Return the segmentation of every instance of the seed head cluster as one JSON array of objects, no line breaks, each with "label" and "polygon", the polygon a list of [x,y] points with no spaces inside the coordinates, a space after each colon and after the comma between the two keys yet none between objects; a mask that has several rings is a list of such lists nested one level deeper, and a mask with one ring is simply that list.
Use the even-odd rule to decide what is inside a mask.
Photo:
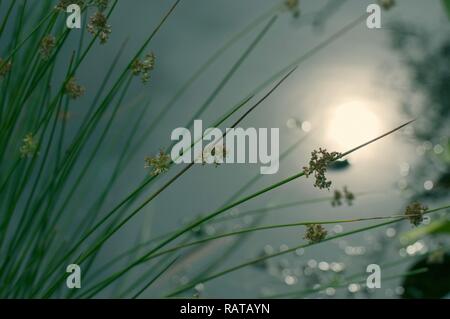
[{"label": "seed head cluster", "polygon": [[214,163],[216,167],[223,163],[224,162],[226,157],[227,157],[228,151],[223,145],[213,145],[215,146],[208,147],[204,150],[201,156],[202,156],[202,164],[207,164],[208,162],[212,162]]},{"label": "seed head cluster", "polygon": [[38,146],[38,144],[35,138],[32,133],[28,133],[22,140],[22,144],[19,150],[21,158],[31,157],[36,153]]},{"label": "seed head cluster", "polygon": [[353,203],[353,201],[355,198],[354,194],[348,190],[347,186],[344,186],[342,192],[339,190],[334,190],[334,195],[332,200],[331,203],[333,207],[342,205],[342,200],[344,199],[347,204],[347,205],[351,206]]},{"label": "seed head cluster", "polygon": [[171,159],[169,155],[167,154],[162,150],[160,150],[159,154],[153,157],[146,157],[144,161],[145,161],[144,169],[145,168],[150,168],[151,170],[151,176],[155,176],[159,175],[168,171],[170,167]]},{"label": "seed head cluster", "polygon": [[423,217],[424,213],[428,210],[428,207],[423,205],[418,202],[414,202],[412,203],[406,207],[405,212],[405,216],[408,218],[412,225],[417,226],[419,226],[423,221]]},{"label": "seed head cluster", "polygon": [[320,189],[329,189],[332,183],[332,182],[327,180],[326,173],[328,165],[336,160],[341,157],[341,153],[335,152],[330,153],[325,149],[319,148],[319,150],[314,150],[311,154],[311,158],[308,166],[304,167],[304,173],[307,178],[312,174],[314,174],[315,182],[314,186]]},{"label": "seed head cluster", "polygon": [[133,75],[140,75],[141,79],[144,84],[148,82],[150,79],[151,72],[154,68],[155,66],[156,58],[153,52],[151,52],[147,54],[143,60],[137,59],[132,62],[131,67],[131,68]]},{"label": "seed head cluster", "polygon": [[65,86],[65,91],[68,96],[72,99],[76,99],[84,95],[85,91],[85,88],[77,83],[75,78],[73,77],[71,77]]},{"label": "seed head cluster", "polygon": [[50,35],[46,35],[41,41],[39,49],[39,53],[41,57],[44,61],[47,61],[50,57],[52,53],[56,43],[56,40],[54,36]]},{"label": "seed head cluster", "polygon": [[112,30],[111,31],[111,26],[106,22],[108,22],[106,17],[101,11],[97,11],[94,15],[90,17],[87,27],[88,32],[92,34],[93,35],[98,35],[101,44],[102,44],[106,43]]},{"label": "seed head cluster", "polygon": [[307,224],[307,229],[305,234],[303,238],[307,240],[311,243],[316,243],[321,241],[325,239],[327,235],[327,232],[325,228],[320,224],[309,224],[308,226]]}]

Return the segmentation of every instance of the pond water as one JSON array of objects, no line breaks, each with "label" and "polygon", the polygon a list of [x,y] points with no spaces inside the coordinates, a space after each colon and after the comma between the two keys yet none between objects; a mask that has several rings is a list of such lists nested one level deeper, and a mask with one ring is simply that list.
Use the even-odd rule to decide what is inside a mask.
[{"label": "pond water", "polygon": [[[319,147],[343,152],[377,136],[411,119],[402,109],[405,99],[411,92],[409,71],[402,61],[402,54],[391,45],[394,23],[401,22],[434,34],[449,29],[448,19],[439,1],[398,1],[395,7],[382,13],[382,29],[369,30],[363,22],[304,60],[289,79],[240,125],[244,127],[280,127],[281,153],[306,135],[305,140],[281,162],[279,172],[272,176],[262,176],[242,193],[248,194],[296,173],[307,163],[311,151]],[[273,260],[263,267],[249,267],[197,287],[203,297],[255,297],[314,287],[332,280],[343,271],[348,275],[364,273],[367,265],[373,263],[382,265],[427,252],[429,248],[424,243],[417,251],[407,254],[395,235],[410,226],[404,223],[399,227],[386,227],[306,249]],[[149,96],[151,101],[145,122],[150,124],[180,86],[225,42],[273,5],[275,1],[230,1],[216,2],[196,0],[181,5],[152,43],[151,48],[157,56],[157,66],[149,86],[133,85],[133,92]],[[260,224],[291,223],[304,220],[320,220],[395,215],[401,213],[408,200],[408,192],[404,190],[410,173],[421,159],[416,149],[420,143],[411,140],[411,128],[407,128],[348,156],[349,166],[328,173],[335,189],[346,186],[357,195],[352,206],[332,207],[329,201],[280,209],[267,215]],[[295,18],[288,12],[280,14],[276,22],[200,118],[209,123],[243,98],[264,79],[333,36],[338,30],[363,14],[370,1],[347,0],[335,6],[328,1],[302,1],[300,17]],[[143,230],[143,238],[150,238],[174,229],[186,220],[215,210],[258,173],[258,165],[243,165],[212,167],[195,167],[163,193],[108,245],[105,258],[135,243],[136,234]],[[123,190],[133,186],[143,173],[142,158],[169,144],[170,131],[183,125],[199,108],[239,56],[262,28],[263,22],[259,28],[245,36],[233,46],[191,87],[158,124],[128,165],[126,176],[115,191],[119,197]],[[100,48],[106,58],[99,65],[95,56],[91,63],[97,69],[108,62],[125,37],[130,37],[123,56],[130,55],[167,9],[168,5],[134,0],[133,5],[122,3],[110,22],[114,27],[114,34],[107,46]],[[259,232],[236,240],[241,242],[218,264],[217,271],[268,252],[273,252],[302,244],[304,227]],[[234,244],[234,240],[224,239],[205,246],[186,255],[147,296],[155,296],[172,285],[171,280],[185,282]],[[329,196],[334,193],[315,189],[310,178],[295,181],[233,209],[233,214],[280,204]],[[341,289],[330,288],[314,297],[398,297],[402,295],[401,277],[384,283],[382,289],[366,292],[357,282]],[[252,225],[254,219],[244,218],[225,227],[211,226],[206,230],[211,234],[239,226]],[[338,233],[360,227],[368,223],[340,224],[328,227],[330,232]],[[412,263],[412,259],[385,271],[384,275],[401,274]],[[79,76],[90,80],[94,86],[97,81],[87,66]],[[114,159],[114,150],[105,157],[105,166]],[[426,177],[413,182],[425,184]]]},{"label": "pond water", "polygon": [[[223,53],[169,109],[166,103],[220,47],[277,4],[276,0],[230,0],[224,1],[190,0],[182,2],[149,45],[156,57],[156,66],[147,85],[137,80],[132,83],[106,146],[97,156],[82,193],[76,195],[69,209],[76,220],[79,212],[85,212],[97,197],[96,191],[107,183],[125,144],[137,142],[126,140],[134,121],[141,118],[141,126],[135,137],[140,144],[129,157],[118,181],[110,190],[103,210],[107,211],[141,182],[149,173],[144,167],[144,159],[171,145],[170,135],[173,129],[185,126],[204,104],[208,106],[197,118],[210,125],[272,76],[295,61],[299,62],[295,72],[241,123],[241,127],[279,128],[281,161],[278,173],[273,175],[259,175],[260,164],[196,165],[159,195],[108,241],[94,265],[98,269],[115,256],[135,245],[174,230],[194,218],[213,212],[221,206],[296,174],[308,163],[312,150],[322,147],[330,151],[345,152],[416,117],[418,122],[349,155],[344,162],[329,169],[328,177],[333,183],[330,191],[314,188],[314,178],[299,178],[234,208],[222,215],[227,217],[246,216],[209,224],[190,236],[196,238],[250,226],[399,215],[413,196],[425,196],[434,190],[437,176],[445,169],[423,168],[431,153],[439,155],[448,143],[449,117],[441,116],[442,125],[427,139],[417,139],[414,127],[422,125],[420,116],[429,95],[415,86],[417,80],[407,59],[408,46],[398,44],[416,30],[426,34],[431,41],[413,51],[423,55],[444,42],[450,31],[450,21],[440,1],[398,0],[392,9],[382,11],[382,29],[369,29],[362,18],[371,0],[301,1],[299,16],[282,10],[264,36],[242,62],[217,95],[210,95],[274,14],[270,14]],[[297,250],[196,286],[186,296],[252,298],[327,286],[338,278],[346,278],[359,273],[364,280],[367,264],[382,265],[382,276],[395,277],[384,282],[381,289],[366,290],[358,280],[343,281],[343,287],[330,287],[305,297],[400,298],[404,292],[401,275],[414,262],[438,246],[433,240],[420,240],[409,246],[401,244],[397,236],[411,228],[409,222],[402,222]],[[70,105],[72,126],[68,127],[69,136],[74,134],[111,64],[120,66],[110,77],[115,78],[170,7],[170,1],[120,1],[109,21],[113,31],[107,45],[97,45],[76,74],[86,89],[86,96]],[[249,235],[221,239],[184,252],[167,274],[146,291],[143,297],[157,297],[173,290],[174,284],[186,283],[212,264],[214,273],[259,256],[290,249],[304,243],[304,226],[255,232]],[[104,291],[102,296],[110,296],[155,265],[150,263],[135,270],[120,283]],[[377,222],[325,224],[329,235],[336,235]],[[133,208],[146,199],[183,167],[176,166],[142,194]],[[350,206],[344,201],[336,207],[330,203],[335,191],[345,187],[356,195]],[[75,31],[61,54],[67,57],[78,44],[78,36]],[[251,101],[258,101],[274,84],[274,80],[256,94]],[[429,207],[439,207],[443,198],[427,198]],[[234,122],[235,116],[220,127],[225,128]],[[113,63],[116,53],[123,48],[123,54]],[[270,210],[264,214],[250,213],[261,209]],[[283,205],[298,202],[307,201],[301,205]],[[66,68],[57,71],[62,77]]]}]

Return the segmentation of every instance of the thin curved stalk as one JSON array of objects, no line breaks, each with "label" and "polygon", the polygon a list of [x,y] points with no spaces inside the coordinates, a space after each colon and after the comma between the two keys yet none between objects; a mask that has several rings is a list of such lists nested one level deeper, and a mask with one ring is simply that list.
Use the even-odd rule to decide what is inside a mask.
[{"label": "thin curved stalk", "polygon": [[[102,282],[98,284],[98,289],[94,291],[91,295],[94,295],[109,285],[116,278],[120,277],[124,274],[138,265],[147,258],[155,253],[182,235],[186,233],[217,216],[243,203],[251,200],[291,182],[301,177],[305,176],[305,172],[303,171],[298,173],[262,189],[250,195],[244,197],[211,213],[187,226],[183,227],[170,237],[159,244],[140,258],[120,271],[113,274]],[[413,121],[408,121],[407,123],[403,124],[392,130],[354,148],[344,153],[339,157],[334,160],[337,160],[354,152],[398,130],[411,123]]]},{"label": "thin curved stalk", "polygon": [[185,83],[175,94],[171,99],[161,110],[156,116],[154,121],[149,125],[149,129],[145,131],[145,133],[141,136],[148,136],[152,132],[155,127],[164,117],[171,109],[180,98],[192,85],[218,58],[222,56],[223,53],[240,39],[251,31],[260,24],[278,11],[283,5],[278,4],[271,8],[253,21],[248,25],[241,31],[229,40],[221,47],[198,69]]},{"label": "thin curved stalk", "polygon": [[[286,203],[267,207],[254,209],[246,211],[241,212],[235,215],[222,216],[211,221],[211,223],[220,223],[242,218],[244,217],[258,215],[264,213],[274,212],[275,211],[281,209],[310,204],[320,203],[330,201],[335,197],[332,196],[327,196],[323,197],[315,198]],[[368,195],[372,195],[374,193],[361,192],[359,193],[355,193],[354,195],[359,197]]]},{"label": "thin curved stalk", "polygon": [[[123,226],[127,222],[152,200],[168,187],[176,180],[192,167],[193,167],[194,163],[191,163],[182,170],[148,198],[127,217],[108,234],[104,238],[97,242],[97,244],[77,259],[80,264],[83,261],[89,256],[101,247],[105,241],[109,238]],[[287,74],[265,95],[259,100],[236,121],[231,127],[232,128],[236,127],[239,123],[275,91],[295,70],[297,68],[294,68]],[[225,137],[228,131],[223,134],[222,138],[226,138]],[[175,236],[179,237],[178,232],[171,237]],[[201,224],[202,220],[199,221]]]},{"label": "thin curved stalk", "polygon": [[51,11],[45,16],[29,34],[19,43],[14,47],[10,53],[7,58],[5,58],[4,62],[0,64],[0,69],[10,60],[12,56],[16,54],[18,51],[40,28],[49,18],[55,15],[57,15],[57,12],[53,11]]},{"label": "thin curved stalk", "polygon": [[[277,78],[282,74],[291,68],[305,61],[319,51],[329,45],[352,29],[357,25],[363,21],[367,15],[364,14],[348,24],[339,30],[326,40],[315,47],[311,50],[304,54],[284,68],[274,74],[270,78],[260,85],[249,95],[249,99],[254,95],[263,89]],[[154,180],[154,178],[150,178],[130,194],[115,207],[107,216],[111,215],[117,211],[121,207],[131,199],[135,198],[136,195],[147,185]],[[163,191],[167,184],[166,184],[153,195],[157,195]],[[186,172],[189,167],[183,171],[175,176],[177,178]],[[139,210],[146,205],[149,201],[147,200],[144,204],[144,206],[139,206]],[[150,198],[151,201],[155,196],[152,195]],[[297,176],[297,178],[301,176]]]},{"label": "thin curved stalk", "polygon": [[[249,266],[265,261],[272,258],[280,256],[285,254],[294,252],[298,249],[309,247],[327,242],[336,239],[359,233],[366,231],[393,224],[398,222],[404,220],[403,218],[381,223],[357,229],[332,236],[325,239],[319,242],[304,244],[302,244],[286,250],[264,256],[259,257],[246,262],[242,263],[219,272],[194,282],[185,285],[168,294],[166,297],[171,297],[175,296],[192,288],[199,283],[204,283]],[[450,208],[450,205],[437,208],[427,211],[426,214],[428,214]]]},{"label": "thin curved stalk", "polygon": [[[329,45],[355,27],[364,20],[367,15],[364,14],[348,24],[339,30],[323,42],[318,45],[311,50],[304,54],[271,76],[271,77],[261,84],[250,93],[244,101],[251,99],[251,98],[273,82],[283,74],[289,70],[297,66],[311,57],[322,49]],[[156,178],[152,177],[145,181],[136,189],[131,193],[116,206],[108,215],[114,213],[121,207],[131,199],[135,198],[135,196],[141,192],[147,185]]]},{"label": "thin curved stalk", "polygon": [[207,237],[197,241],[190,242],[180,245],[171,248],[154,254],[150,256],[142,262],[145,262],[157,257],[186,248],[208,242],[219,239],[238,235],[247,233],[251,233],[282,228],[288,228],[318,224],[324,225],[329,224],[351,223],[360,222],[377,220],[394,219],[407,219],[408,217],[401,215],[395,215],[393,216],[382,216],[363,218],[347,219],[343,219],[324,221],[310,221],[291,223],[262,226],[241,229],[236,231],[221,234]]},{"label": "thin curved stalk", "polygon": [[136,299],[137,298],[143,293],[144,293],[147,288],[152,284],[160,277],[177,261],[178,257],[177,257],[172,261],[165,267],[154,277],[141,289],[134,295],[133,295],[132,299]]},{"label": "thin curved stalk", "polygon": [[[102,269],[106,269],[110,267],[120,260],[149,245],[154,242],[171,236],[175,232],[170,232],[150,239],[144,243],[139,244],[132,248],[117,256],[103,266]],[[223,205],[227,205],[235,200],[246,190],[256,183],[260,178],[261,180],[262,175],[258,174],[249,181],[237,190]],[[282,153],[280,157],[280,162],[285,158],[301,144],[305,141],[309,134],[301,138]],[[211,221],[211,223],[218,223],[223,220],[219,218]],[[235,217],[233,216],[229,219],[235,218],[239,218],[243,215],[241,214]],[[326,200],[329,200],[333,197],[326,197]],[[295,204],[301,205],[303,203],[299,202]],[[96,271],[95,276],[100,273]],[[320,200],[321,201],[325,200],[322,197]],[[278,207],[273,207],[274,210]],[[304,202],[307,203],[307,201]]]},{"label": "thin curved stalk", "polygon": [[190,128],[194,122],[194,120],[199,118],[203,113],[211,104],[229,81],[248,57],[255,48],[274,24],[277,19],[277,16],[273,16],[269,21],[262,30],[236,62],[232,66],[228,72],[225,75],[221,81],[214,90],[208,97],[198,110],[192,116],[185,127]]},{"label": "thin curved stalk", "polygon": [[[135,59],[139,57],[161,28],[162,26],[173,12],[180,2],[182,0],[176,0],[160,21],[156,27],[145,41],[121,74],[108,95],[103,102],[97,111],[93,115],[91,119],[95,119],[106,106],[110,98],[116,91],[123,79],[129,71],[131,65]],[[79,137],[74,145],[74,150],[78,146],[79,142],[84,135]],[[39,287],[33,291],[32,296],[33,296],[43,287]],[[88,121],[86,124],[87,129],[92,125],[92,121]],[[57,288],[54,285],[51,290],[53,291]],[[113,4],[114,7],[117,4],[117,0]],[[48,274],[52,274],[54,272],[53,270]],[[85,54],[81,57],[84,58]],[[113,10],[111,8],[110,12]],[[91,41],[90,45],[93,43]],[[64,84],[65,86],[66,80]]]}]

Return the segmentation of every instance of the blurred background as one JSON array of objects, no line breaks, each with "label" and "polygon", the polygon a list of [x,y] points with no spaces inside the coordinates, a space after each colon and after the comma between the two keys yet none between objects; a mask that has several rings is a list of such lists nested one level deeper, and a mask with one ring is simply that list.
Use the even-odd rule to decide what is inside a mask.
[{"label": "blurred background", "polygon": [[[147,86],[136,80],[131,85],[111,135],[97,156],[89,173],[68,209],[74,218],[84,213],[96,198],[96,190],[109,181],[124,143],[141,143],[129,157],[117,183],[110,189],[104,209],[108,210],[135,187],[149,171],[144,168],[144,159],[171,144],[170,135],[174,128],[186,125],[274,14],[278,18],[200,117],[206,125],[212,123],[272,75],[299,58],[304,57],[296,71],[259,107],[241,123],[241,127],[280,127],[280,153],[290,150],[281,160],[279,173],[259,176],[259,165],[242,164],[211,166],[197,165],[148,205],[105,245],[93,268],[101,271],[104,264],[132,246],[174,230],[192,219],[212,212],[235,196],[247,195],[298,172],[308,163],[311,151],[323,147],[330,151],[344,152],[409,120],[418,118],[414,124],[350,155],[346,160],[330,168],[328,175],[333,184],[330,191],[315,189],[313,179],[299,179],[235,208],[223,216],[234,217],[226,222],[210,223],[190,235],[195,238],[252,226],[311,221],[394,215],[401,214],[408,203],[418,199],[433,208],[445,205],[449,197],[450,175],[450,39],[449,9],[445,1],[396,0],[388,10],[382,9],[382,29],[368,29],[363,18],[343,33],[338,32],[365,14],[367,6],[376,0],[301,0],[298,9],[270,11],[280,0],[191,0],[182,2],[148,47],[156,55],[156,66]],[[306,298],[362,298],[449,297],[448,234],[421,236],[407,243],[398,239],[412,228],[407,221],[376,229],[296,251],[254,266],[248,267],[196,287],[185,296],[255,298],[311,289]],[[67,114],[68,134],[74,134],[96,93],[103,77],[112,63],[125,66],[171,5],[169,1],[120,1],[109,21],[113,30],[106,45],[97,44],[75,77],[86,87],[86,95],[71,104]],[[265,231],[223,239],[185,251],[168,273],[146,291],[143,297],[157,297],[211,269],[215,272],[258,256],[290,248],[303,242],[304,227]],[[164,109],[178,89],[223,45],[267,12],[273,12],[227,49],[170,109]],[[367,265],[375,263],[382,267],[382,289],[366,289],[358,282],[347,281],[343,287],[319,289],[342,278],[365,273]],[[147,263],[104,292],[104,296],[111,296],[153,267],[153,263]],[[356,196],[351,204],[331,205],[334,192],[346,187]],[[433,270],[416,278],[418,283],[399,275],[415,267],[424,262]],[[326,225],[329,235],[337,234],[370,224],[362,223]],[[68,56],[77,47],[81,31],[73,31],[60,56]],[[181,167],[176,166],[141,195],[139,202],[160,186]],[[126,141],[132,123],[142,116],[142,123],[135,141]],[[305,200],[312,202],[275,209],[261,214],[247,212]],[[64,76],[67,59],[60,59],[60,76]],[[426,219],[425,224],[430,224],[442,214],[437,213]],[[240,188],[256,177],[260,176],[241,193]],[[123,52],[118,61],[113,62],[116,54],[123,47]],[[114,269],[122,268],[130,260],[125,260]],[[268,91],[270,85],[254,98],[260,97]]]}]

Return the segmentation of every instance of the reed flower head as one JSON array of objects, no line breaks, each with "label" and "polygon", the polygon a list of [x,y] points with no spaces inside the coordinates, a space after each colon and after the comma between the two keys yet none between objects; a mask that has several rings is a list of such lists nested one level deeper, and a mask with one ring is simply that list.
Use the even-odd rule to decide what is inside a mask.
[{"label": "reed flower head", "polygon": [[405,211],[405,215],[415,227],[421,224],[423,220],[423,216],[424,214],[428,209],[427,207],[423,205],[418,202],[414,202],[412,203],[406,207]]},{"label": "reed flower head", "polygon": [[87,27],[88,32],[92,34],[93,35],[97,35],[100,39],[100,43],[102,44],[106,43],[112,30],[111,31],[111,26],[107,23],[107,19],[105,15],[100,11],[99,11],[94,14],[94,15],[90,17]]},{"label": "reed flower head", "polygon": [[293,14],[293,15],[296,19],[300,14],[299,0],[285,0],[284,3],[284,7]]},{"label": "reed flower head", "polygon": [[351,192],[348,190],[347,186],[344,186],[343,189],[345,199],[348,205],[351,206],[353,203],[354,198],[355,200],[355,195]]},{"label": "reed flower head", "polygon": [[153,157],[146,157],[145,159],[145,163],[144,168],[151,168],[151,174],[152,176],[156,176],[168,171],[170,167],[171,161],[171,157],[162,150],[160,150],[159,154]]},{"label": "reed flower head", "polygon": [[392,8],[395,4],[395,0],[379,0],[379,3],[383,9],[388,10]]},{"label": "reed flower head", "polygon": [[81,8],[84,7],[85,3],[85,1],[83,0],[60,0],[56,6],[55,7],[56,10],[63,11],[65,12],[68,6],[72,4],[75,4],[80,6]]},{"label": "reed flower head", "polygon": [[346,203],[350,206],[351,206],[355,197],[353,193],[348,190],[347,186],[345,186],[344,185],[342,193],[340,190],[334,190],[334,195],[332,200],[331,203],[333,207],[336,206],[341,206],[342,204],[342,199],[345,199]]},{"label": "reed flower head", "polygon": [[307,228],[304,238],[305,239],[309,241],[311,243],[316,243],[321,241],[325,239],[327,235],[327,232],[325,228],[320,224],[310,224],[306,226]]},{"label": "reed flower head", "polygon": [[311,154],[311,158],[308,166],[303,167],[304,173],[307,178],[312,174],[314,174],[315,182],[314,186],[320,189],[324,189],[325,188],[329,189],[332,183],[332,182],[327,180],[325,175],[327,170],[328,165],[336,160],[341,157],[341,153],[335,152],[330,153],[325,149],[319,148],[319,150],[314,150]]},{"label": "reed flower head", "polygon": [[138,59],[134,60],[131,65],[131,68],[133,75],[141,75],[141,79],[143,83],[147,83],[149,81],[151,73],[155,66],[156,58],[153,52],[149,52],[142,61]]},{"label": "reed flower head", "polygon": [[131,64],[131,68],[133,75],[139,75],[141,72],[142,68],[142,64],[140,60],[139,59],[135,59]]},{"label": "reed flower head", "polygon": [[342,194],[340,190],[334,190],[334,195],[332,200],[331,203],[333,207],[337,206],[341,206],[342,204]]},{"label": "reed flower head", "polygon": [[85,91],[85,88],[77,83],[75,78],[73,77],[71,77],[65,86],[65,91],[68,96],[72,99],[76,99],[84,95]]},{"label": "reed flower head", "polygon": [[31,157],[35,154],[38,148],[38,144],[35,138],[32,133],[28,133],[22,140],[22,145],[19,150],[20,151],[20,155],[22,158]]},{"label": "reed flower head", "polygon": [[6,76],[6,74],[10,72],[12,65],[11,61],[5,61],[4,59],[0,58],[0,79]]},{"label": "reed flower head", "polygon": [[43,60],[46,61],[49,59],[54,48],[56,43],[56,40],[54,36],[50,35],[46,35],[41,41],[40,45],[39,50],[40,55]]},{"label": "reed flower head", "polygon": [[225,147],[225,146],[221,145],[216,145],[212,146],[205,148],[205,149],[201,155],[202,157],[202,164],[213,163],[214,163],[216,167],[223,163],[224,163],[226,156],[227,158],[228,151]]}]

